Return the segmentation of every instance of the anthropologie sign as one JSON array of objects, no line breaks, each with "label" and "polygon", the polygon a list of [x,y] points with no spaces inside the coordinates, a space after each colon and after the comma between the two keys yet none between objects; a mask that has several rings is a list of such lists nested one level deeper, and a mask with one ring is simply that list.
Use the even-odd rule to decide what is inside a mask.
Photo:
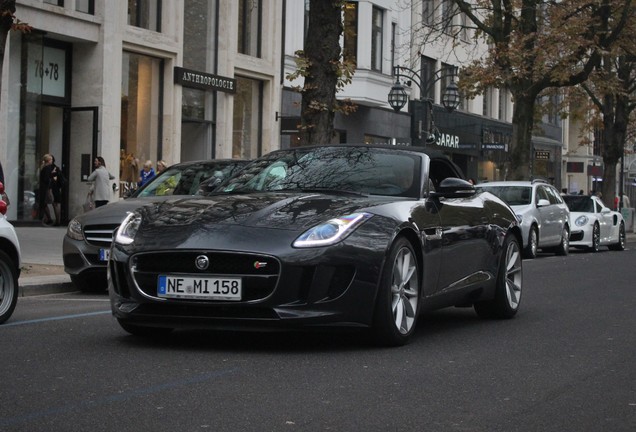
[{"label": "anthropologie sign", "polygon": [[42,46],[38,44],[29,44],[28,57],[28,69],[27,88],[28,92],[42,95],[60,97],[65,97],[66,69],[66,50],[47,46]]},{"label": "anthropologie sign", "polygon": [[224,77],[179,67],[174,67],[174,83],[187,87],[211,91],[220,91],[230,93],[236,93],[236,80],[232,78]]}]

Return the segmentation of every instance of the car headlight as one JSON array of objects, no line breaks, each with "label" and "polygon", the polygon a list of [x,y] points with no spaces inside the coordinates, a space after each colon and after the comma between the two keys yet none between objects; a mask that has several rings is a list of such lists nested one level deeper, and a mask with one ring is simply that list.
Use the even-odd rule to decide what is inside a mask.
[{"label": "car headlight", "polygon": [[132,243],[141,223],[142,219],[140,214],[136,212],[133,212],[128,214],[118,229],[115,236],[115,242],[123,245],[127,245]]},{"label": "car headlight", "polygon": [[582,215],[576,218],[575,223],[578,226],[583,226],[587,224],[589,220],[587,216],[586,215]]},{"label": "car headlight", "polygon": [[75,218],[69,222],[69,223],[67,227],[67,236],[75,240],[83,241],[84,237],[81,223]]},{"label": "car headlight", "polygon": [[356,229],[356,228],[373,215],[369,213],[355,213],[348,215],[332,219],[321,224],[315,226],[306,231],[294,241],[293,246],[301,248],[304,247],[312,247],[332,245],[340,241]]}]

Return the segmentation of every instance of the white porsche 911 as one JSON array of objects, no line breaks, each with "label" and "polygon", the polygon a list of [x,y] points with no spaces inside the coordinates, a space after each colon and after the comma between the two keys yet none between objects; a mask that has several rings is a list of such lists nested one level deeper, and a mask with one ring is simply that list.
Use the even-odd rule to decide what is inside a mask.
[{"label": "white porsche 911", "polygon": [[588,249],[593,252],[597,252],[601,246],[607,246],[611,250],[621,251],[625,249],[626,234],[624,221],[621,213],[611,210],[596,196],[574,195],[567,195],[562,197],[570,209],[570,222],[571,230],[570,243],[571,247]]}]

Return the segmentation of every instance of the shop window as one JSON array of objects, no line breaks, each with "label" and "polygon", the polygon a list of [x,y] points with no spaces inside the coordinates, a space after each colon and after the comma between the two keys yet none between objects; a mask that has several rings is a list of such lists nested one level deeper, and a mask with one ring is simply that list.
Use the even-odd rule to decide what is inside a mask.
[{"label": "shop window", "polygon": [[94,0],[76,0],[75,5],[76,11],[93,15],[94,13]]},{"label": "shop window", "polygon": [[346,2],[344,12],[344,47],[343,51],[344,59],[355,64],[357,63],[358,26],[358,2]]},{"label": "shop window", "polygon": [[260,49],[261,21],[262,0],[239,0],[239,12],[238,35],[238,51],[239,53],[256,57],[261,57]]},{"label": "shop window", "polygon": [[132,26],[138,27],[158,32],[161,32],[161,0],[128,0],[128,24]]},{"label": "shop window", "polygon": [[263,84],[261,81],[238,77],[237,80],[237,92],[234,98],[233,125],[233,136],[232,157],[243,159],[251,159],[259,156],[261,150],[262,120],[262,106]]},{"label": "shop window", "polygon": [[371,54],[371,68],[372,70],[381,72],[382,68],[382,58],[383,36],[383,26],[384,14],[381,9],[375,7],[373,8],[372,27]]},{"label": "shop window", "polygon": [[161,101],[163,66],[163,60],[134,53],[124,52],[123,57],[121,114],[120,161],[120,180],[125,183],[123,190],[134,188],[144,162],[150,160],[155,165],[156,161],[160,156],[162,106]]}]

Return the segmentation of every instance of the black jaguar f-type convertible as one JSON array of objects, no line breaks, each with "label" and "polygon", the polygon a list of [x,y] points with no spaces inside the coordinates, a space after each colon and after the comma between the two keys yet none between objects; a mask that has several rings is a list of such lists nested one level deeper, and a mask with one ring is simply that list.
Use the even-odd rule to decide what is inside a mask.
[{"label": "black jaguar f-type convertible", "polygon": [[464,179],[458,167],[441,154],[414,147],[341,145],[297,148],[272,152],[250,163],[238,174],[205,196],[173,199],[148,204],[130,213],[115,234],[108,265],[109,294],[113,313],[124,330],[136,335],[157,335],[178,328],[282,329],[332,326],[370,328],[380,343],[391,345],[404,344],[412,337],[420,312],[450,306],[473,306],[479,317],[512,318],[519,308],[522,286],[521,234],[515,215],[505,203],[488,192],[478,191]]}]

